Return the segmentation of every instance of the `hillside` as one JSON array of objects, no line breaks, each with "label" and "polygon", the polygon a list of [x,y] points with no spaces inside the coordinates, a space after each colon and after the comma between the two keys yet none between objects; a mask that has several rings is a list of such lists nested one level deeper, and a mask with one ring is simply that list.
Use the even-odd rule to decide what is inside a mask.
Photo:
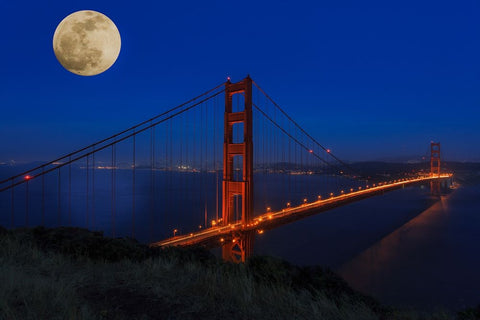
[{"label": "hillside", "polygon": [[[254,257],[245,264],[237,265],[222,262],[203,249],[152,249],[129,239],[114,239],[103,237],[101,233],[76,228],[38,229],[0,230],[0,319],[340,319],[452,319],[448,314],[420,315],[413,311],[403,311],[384,306],[373,299],[353,290],[340,278],[330,270],[319,267],[297,267],[283,261],[267,257]],[[474,309],[465,311],[458,319],[474,319]]]}]

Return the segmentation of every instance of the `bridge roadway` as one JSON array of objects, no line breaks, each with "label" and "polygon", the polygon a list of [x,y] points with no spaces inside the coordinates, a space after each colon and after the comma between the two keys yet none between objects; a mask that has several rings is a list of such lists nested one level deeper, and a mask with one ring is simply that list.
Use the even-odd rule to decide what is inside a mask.
[{"label": "bridge roadway", "polygon": [[289,207],[273,212],[267,212],[261,215],[256,216],[250,224],[243,225],[242,221],[224,226],[218,225],[199,231],[183,235],[180,235],[157,242],[151,243],[150,246],[154,247],[181,246],[204,245],[208,247],[215,247],[219,246],[226,241],[231,241],[235,233],[245,232],[255,230],[259,233],[272,228],[301,219],[302,218],[370,197],[407,186],[433,181],[439,181],[450,178],[453,174],[443,174],[435,176],[424,176],[408,179],[393,180],[392,182],[375,184],[366,188],[350,189],[349,192],[343,192],[339,195],[324,199],[320,199],[316,201],[299,205],[295,207]]}]

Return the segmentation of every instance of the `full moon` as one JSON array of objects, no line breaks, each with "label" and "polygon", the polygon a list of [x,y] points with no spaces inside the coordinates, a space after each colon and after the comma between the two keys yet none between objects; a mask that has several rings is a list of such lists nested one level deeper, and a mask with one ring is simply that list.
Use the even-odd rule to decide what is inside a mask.
[{"label": "full moon", "polygon": [[121,46],[121,40],[119,32],[115,24],[108,17],[101,13],[89,10],[84,10],[75,12],[64,18],[56,28],[53,38],[53,47],[56,57],[62,66],[69,71],[78,75],[87,76],[97,75],[109,69],[115,62],[118,57]]}]

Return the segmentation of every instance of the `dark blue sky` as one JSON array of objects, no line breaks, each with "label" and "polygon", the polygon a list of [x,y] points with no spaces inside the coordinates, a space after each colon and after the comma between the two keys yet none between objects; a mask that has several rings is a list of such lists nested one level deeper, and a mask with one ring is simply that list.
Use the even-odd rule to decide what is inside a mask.
[{"label": "dark blue sky", "polygon": [[[1,1],[0,100],[0,160],[48,160],[93,142],[154,115],[224,81],[228,75],[236,82],[249,74],[312,135],[343,159],[358,160],[425,154],[430,140],[441,141],[444,159],[480,161],[480,89],[480,5],[478,1],[259,1],[234,2],[230,1],[34,1]],[[99,76],[83,77],[67,72],[56,60],[52,47],[52,37],[58,23],[71,12],[88,9],[99,11],[112,18],[121,33],[122,47],[119,58],[113,67]]]}]

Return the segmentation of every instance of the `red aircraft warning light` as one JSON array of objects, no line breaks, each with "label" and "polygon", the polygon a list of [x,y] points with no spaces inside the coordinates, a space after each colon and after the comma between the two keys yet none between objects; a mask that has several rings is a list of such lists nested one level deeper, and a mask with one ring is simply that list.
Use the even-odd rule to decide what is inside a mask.
[{"label": "red aircraft warning light", "polygon": [[29,175],[27,175],[24,177],[25,180],[29,180],[33,178]]}]

